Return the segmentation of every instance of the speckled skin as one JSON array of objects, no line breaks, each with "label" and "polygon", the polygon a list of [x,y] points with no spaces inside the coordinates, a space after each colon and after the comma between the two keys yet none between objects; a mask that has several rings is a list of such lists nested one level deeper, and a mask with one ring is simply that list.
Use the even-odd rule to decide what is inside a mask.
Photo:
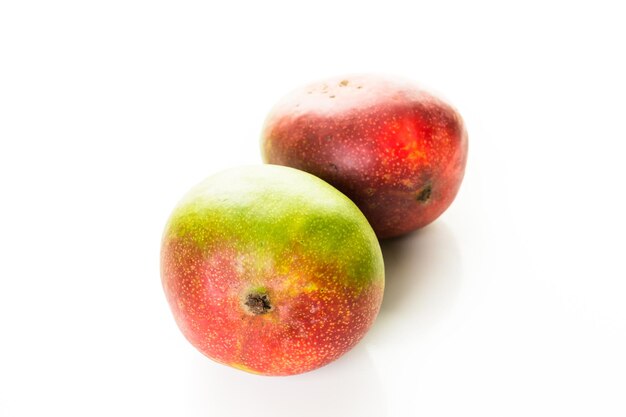
[{"label": "speckled skin", "polygon": [[[301,171],[273,165],[262,165],[225,171],[209,178],[189,192],[173,212],[167,224],[162,241],[161,270],[163,288],[179,328],[193,345],[211,359],[249,372],[270,375],[289,375],[309,371],[331,362],[353,347],[364,335],[375,320],[381,304],[384,286],[384,270],[381,252],[375,234],[358,208],[345,196],[322,180]],[[257,314],[245,303],[256,294],[263,294],[272,306],[264,314]]]},{"label": "speckled skin", "polygon": [[276,105],[266,120],[261,141],[263,160],[268,163],[289,166],[309,172],[329,182],[353,200],[365,215],[380,238],[397,236],[425,226],[441,215],[453,201],[460,187],[467,159],[467,135],[462,119],[456,110],[438,98],[406,82],[376,76],[361,75],[334,78],[312,84],[291,93]]}]

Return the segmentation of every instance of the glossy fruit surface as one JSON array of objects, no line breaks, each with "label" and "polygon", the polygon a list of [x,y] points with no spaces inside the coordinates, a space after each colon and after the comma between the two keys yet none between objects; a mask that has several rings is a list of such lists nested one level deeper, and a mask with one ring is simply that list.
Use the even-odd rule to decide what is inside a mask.
[{"label": "glossy fruit surface", "polygon": [[250,372],[268,375],[288,375],[309,371],[336,359],[355,345],[371,326],[380,308],[384,285],[383,260],[375,234],[358,208],[346,197],[327,183],[307,173],[282,166],[262,165],[228,170],[211,177],[192,189],[176,208],[168,221],[162,241],[161,270],[163,288],[178,326],[189,341],[205,355],[219,362]]},{"label": "glossy fruit surface", "polygon": [[382,238],[397,236],[425,226],[441,215],[454,200],[463,178],[467,157],[467,135],[462,118],[455,109],[442,100],[410,83],[380,76],[360,75],[335,78],[311,84],[291,93],[278,103],[266,119],[261,141],[263,160],[268,163],[289,166],[309,172],[332,184],[354,201],[366,216],[378,236]]}]

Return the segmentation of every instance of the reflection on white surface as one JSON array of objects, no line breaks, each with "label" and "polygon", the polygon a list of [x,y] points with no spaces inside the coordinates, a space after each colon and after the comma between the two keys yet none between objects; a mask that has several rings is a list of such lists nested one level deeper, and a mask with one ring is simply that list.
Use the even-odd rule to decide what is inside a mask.
[{"label": "reflection on white surface", "polygon": [[[380,242],[385,262],[386,281],[385,294],[380,314],[368,340],[381,337],[395,338],[414,335],[418,329],[435,323],[444,316],[455,300],[462,277],[461,268],[461,255],[455,236],[448,226],[442,222],[436,222],[423,229],[405,236]],[[404,327],[406,332],[396,331]]]},{"label": "reflection on white surface", "polygon": [[[386,402],[384,389],[365,345],[360,343],[358,346],[333,363],[312,372],[288,377],[269,377],[253,375],[214,363],[198,354],[189,362],[188,395],[187,405],[192,408],[185,410],[187,415],[200,415],[225,417],[250,415],[255,417],[292,415],[300,417],[341,416],[386,416]],[[217,415],[213,410],[220,410]]]}]

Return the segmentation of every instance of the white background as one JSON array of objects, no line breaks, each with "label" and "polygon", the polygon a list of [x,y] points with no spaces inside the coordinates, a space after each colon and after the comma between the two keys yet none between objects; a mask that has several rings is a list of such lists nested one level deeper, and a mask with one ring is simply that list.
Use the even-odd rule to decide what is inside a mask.
[{"label": "white background", "polygon": [[[70,416],[152,415],[203,416],[626,416],[625,154],[626,81],[624,12],[619,1],[368,2],[358,1],[275,2],[143,1],[1,1],[0,11],[0,417],[57,415]],[[455,203],[435,224],[404,238],[383,244],[388,286],[380,317],[364,341],[334,364],[307,374],[285,378],[257,377],[213,363],[188,344],[175,326],[160,286],[159,248],[162,229],[173,206],[190,187],[208,175],[231,166],[260,163],[258,140],[263,118],[277,99],[300,84],[321,78],[355,72],[387,73],[407,77],[446,96],[464,115],[470,136],[470,152],[465,181]]]}]

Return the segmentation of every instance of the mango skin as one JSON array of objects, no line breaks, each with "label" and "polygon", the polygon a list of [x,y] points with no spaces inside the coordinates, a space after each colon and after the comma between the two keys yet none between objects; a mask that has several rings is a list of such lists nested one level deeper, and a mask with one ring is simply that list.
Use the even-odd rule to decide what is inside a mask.
[{"label": "mango skin", "polygon": [[[384,266],[379,244],[373,231],[360,211],[349,199],[327,183],[311,175],[291,168],[269,165],[261,165],[228,170],[208,178],[189,192],[174,210],[164,230],[161,253],[161,274],[164,291],[179,328],[192,345],[213,360],[249,372],[266,375],[291,375],[309,371],[335,360],[353,347],[366,333],[378,314],[384,290]],[[250,294],[267,294],[272,309],[256,315],[246,303]]]},{"label": "mango skin", "polygon": [[354,201],[368,219],[379,238],[395,237],[426,226],[437,218],[450,206],[458,192],[463,178],[467,159],[468,139],[463,120],[456,110],[441,99],[404,80],[374,75],[354,75],[328,79],[310,84],[292,92],[279,101],[266,118],[261,140],[262,159],[268,163],[289,166],[311,173],[330,183]]}]

